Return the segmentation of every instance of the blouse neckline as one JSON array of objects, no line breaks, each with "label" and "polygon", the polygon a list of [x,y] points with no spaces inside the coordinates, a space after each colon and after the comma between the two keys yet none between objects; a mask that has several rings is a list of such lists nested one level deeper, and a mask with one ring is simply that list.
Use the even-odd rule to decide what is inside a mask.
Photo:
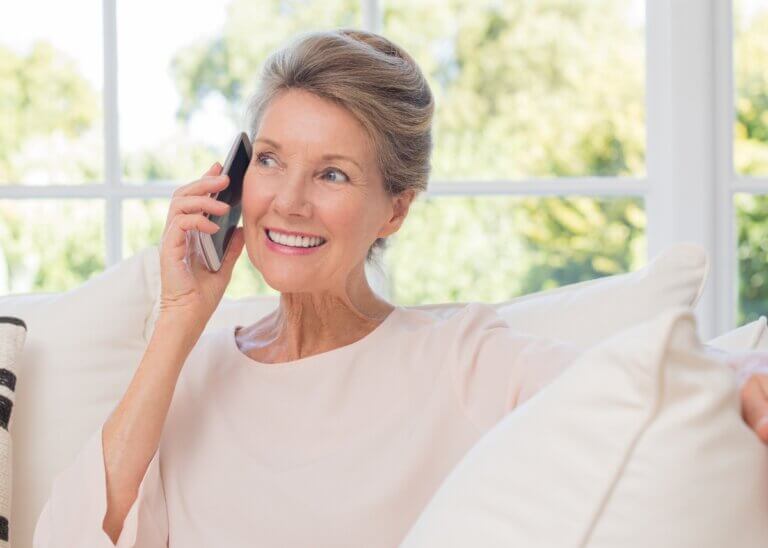
[{"label": "blouse neckline", "polygon": [[244,326],[236,325],[226,330],[229,348],[235,355],[237,360],[248,368],[260,370],[292,370],[313,362],[319,362],[337,358],[342,354],[347,353],[373,341],[389,328],[399,314],[403,312],[403,307],[396,305],[378,326],[361,338],[348,344],[313,355],[288,361],[273,363],[262,362],[247,355],[237,345],[236,335],[237,329]]}]

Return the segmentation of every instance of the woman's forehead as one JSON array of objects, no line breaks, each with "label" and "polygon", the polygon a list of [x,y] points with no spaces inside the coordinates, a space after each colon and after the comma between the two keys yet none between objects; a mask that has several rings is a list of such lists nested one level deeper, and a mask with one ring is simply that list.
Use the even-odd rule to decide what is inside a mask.
[{"label": "woman's forehead", "polygon": [[301,148],[309,148],[323,151],[323,154],[340,154],[354,156],[362,160],[368,159],[371,151],[367,133],[351,112],[341,106],[307,92],[291,90],[275,98],[266,109],[254,141],[267,142],[272,146],[286,150]]}]

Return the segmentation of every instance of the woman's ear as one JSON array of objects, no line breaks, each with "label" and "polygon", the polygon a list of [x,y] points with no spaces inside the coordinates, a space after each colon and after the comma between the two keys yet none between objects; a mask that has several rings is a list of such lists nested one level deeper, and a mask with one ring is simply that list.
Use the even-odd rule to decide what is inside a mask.
[{"label": "woman's ear", "polygon": [[415,189],[407,189],[392,197],[392,215],[378,235],[378,237],[385,237],[397,232],[408,214],[410,206],[416,195]]}]

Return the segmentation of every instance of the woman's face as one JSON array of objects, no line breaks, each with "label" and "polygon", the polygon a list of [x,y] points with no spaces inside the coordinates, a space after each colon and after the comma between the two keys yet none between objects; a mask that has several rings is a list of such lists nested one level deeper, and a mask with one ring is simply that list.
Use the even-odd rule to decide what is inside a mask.
[{"label": "woman's face", "polygon": [[[384,237],[398,230],[413,195],[412,191],[395,198],[387,194],[366,132],[350,112],[338,105],[303,90],[289,89],[274,99],[266,109],[254,140],[251,163],[245,175],[242,201],[244,230],[249,258],[271,287],[281,292],[350,291],[347,282],[355,268],[361,272],[368,249],[377,237]],[[270,241],[266,229],[305,233],[323,238],[325,242],[307,253],[305,248],[285,247]]]}]

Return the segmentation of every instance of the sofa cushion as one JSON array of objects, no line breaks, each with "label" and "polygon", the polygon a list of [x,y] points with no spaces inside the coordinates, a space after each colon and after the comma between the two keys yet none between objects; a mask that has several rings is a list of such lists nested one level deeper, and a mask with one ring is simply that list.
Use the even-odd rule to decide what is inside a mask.
[{"label": "sofa cushion", "polygon": [[[105,419],[123,396],[154,329],[160,287],[159,246],[149,246],[69,292],[52,294],[38,293],[0,297],[0,310],[26,319],[30,329],[22,360],[23,379],[19,381],[17,411],[20,434],[14,441],[14,480],[19,488],[14,490],[14,508],[17,513],[16,530],[20,546],[29,545],[37,517],[47,497],[54,477],[72,460],[89,435]],[[497,305],[505,319],[521,330],[567,339],[577,337],[600,338],[673,304],[695,304],[703,289],[708,267],[705,250],[696,244],[678,244],[665,251],[643,268],[635,272],[597,279],[514,299]],[[205,329],[253,323],[279,305],[278,297],[258,296],[239,299],[223,298]],[[466,302],[422,306],[437,314],[453,313]],[[597,308],[607,316],[587,331],[580,326]]]},{"label": "sofa cushion", "polygon": [[148,248],[92,277],[79,287],[67,292],[17,294],[0,297],[0,314],[20,317],[27,325],[26,342],[19,358],[13,436],[13,492],[12,503],[14,519],[11,542],[16,547],[30,546],[37,517],[47,497],[55,475],[72,460],[90,433],[103,422],[122,396],[146,348],[145,327],[153,302],[151,283],[153,274],[148,270],[147,255],[154,251]]},{"label": "sofa cushion", "polygon": [[480,439],[446,478],[408,534],[400,548],[533,546],[607,548],[675,547],[680,548],[764,547],[768,538],[768,449],[741,418],[739,393],[733,373],[721,359],[705,353],[696,333],[695,317],[687,307],[673,307],[640,324],[636,324],[587,349],[565,372],[505,417]]}]

